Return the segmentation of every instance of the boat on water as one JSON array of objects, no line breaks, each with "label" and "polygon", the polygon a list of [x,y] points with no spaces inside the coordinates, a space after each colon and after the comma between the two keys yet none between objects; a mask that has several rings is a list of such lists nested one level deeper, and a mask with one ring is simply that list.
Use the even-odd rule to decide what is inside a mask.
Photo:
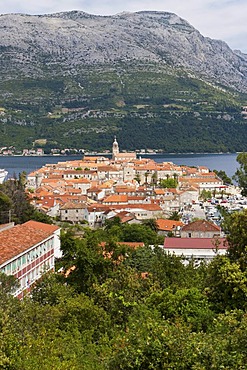
[{"label": "boat on water", "polygon": [[6,178],[8,174],[8,173],[9,172],[4,169],[0,169],[0,184],[2,184]]}]

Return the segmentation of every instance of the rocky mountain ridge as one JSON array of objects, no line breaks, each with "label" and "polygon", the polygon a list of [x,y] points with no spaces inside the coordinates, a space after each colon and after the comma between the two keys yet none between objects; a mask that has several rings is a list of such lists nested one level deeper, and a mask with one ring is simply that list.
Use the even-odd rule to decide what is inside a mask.
[{"label": "rocky mountain ridge", "polygon": [[160,63],[169,67],[183,69],[197,76],[243,92],[247,90],[247,56],[238,51],[232,51],[225,42],[204,37],[192,26],[186,21],[172,13],[144,11],[133,13],[123,13],[112,16],[97,16],[78,11],[68,12],[44,15],[9,14],[0,16],[0,49],[1,53],[0,62],[1,69],[0,80],[18,75],[42,77],[47,74],[77,74],[79,69],[86,65],[96,65],[113,64],[117,62],[128,62],[137,61],[145,63]]}]

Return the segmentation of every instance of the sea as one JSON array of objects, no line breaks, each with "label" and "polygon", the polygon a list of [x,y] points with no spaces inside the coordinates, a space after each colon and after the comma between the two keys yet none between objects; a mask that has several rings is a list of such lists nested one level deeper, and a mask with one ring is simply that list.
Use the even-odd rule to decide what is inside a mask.
[{"label": "sea", "polygon": [[[211,154],[163,154],[146,154],[136,155],[145,158],[151,158],[159,163],[166,162],[172,162],[177,165],[200,166],[205,166],[212,170],[224,170],[229,177],[233,176],[239,166],[236,160],[237,154],[235,153]],[[0,156],[0,168],[3,168],[8,171],[8,178],[19,175],[24,170],[27,174],[47,164],[54,164],[60,162],[71,160],[77,160],[83,158],[80,156],[50,156]]]}]

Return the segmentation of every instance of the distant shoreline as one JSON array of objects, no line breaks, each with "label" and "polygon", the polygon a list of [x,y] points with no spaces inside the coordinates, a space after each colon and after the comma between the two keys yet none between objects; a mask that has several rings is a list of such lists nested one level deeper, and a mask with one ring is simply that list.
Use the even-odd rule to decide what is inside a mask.
[{"label": "distant shoreline", "polygon": [[[173,154],[151,153],[138,153],[136,157],[149,158],[157,162],[157,163],[168,162],[172,162],[179,165],[196,166],[205,166],[210,169],[223,170],[230,176],[233,176],[236,171],[238,165],[236,160],[237,154],[235,153],[208,153],[204,154],[200,153],[188,153],[184,154],[180,153]],[[78,161],[83,161],[83,155],[47,155],[41,156],[10,156],[0,156],[0,167],[6,169],[9,173],[9,177],[22,172],[30,173],[38,169],[47,164],[54,164],[59,162]],[[111,158],[111,153],[85,153],[89,156],[104,156],[107,158]]]},{"label": "distant shoreline", "polygon": [[[159,152],[143,153],[131,151],[130,152],[126,151],[122,151],[121,153],[136,153],[136,155],[142,156],[157,156],[172,155],[170,156],[179,155],[225,155],[238,154],[243,152],[184,152],[177,152],[179,153],[173,152]],[[0,157],[24,157],[28,158],[35,157],[65,157],[86,156],[110,156],[113,154],[111,153],[103,153],[87,152],[83,154],[55,154],[31,155],[18,155],[20,154],[6,155],[0,154]]]}]

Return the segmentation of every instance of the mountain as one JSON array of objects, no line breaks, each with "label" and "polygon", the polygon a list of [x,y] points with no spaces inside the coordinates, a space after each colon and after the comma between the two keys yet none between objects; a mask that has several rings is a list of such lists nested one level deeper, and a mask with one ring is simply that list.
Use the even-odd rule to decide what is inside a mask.
[{"label": "mountain", "polygon": [[[67,143],[74,147],[82,146],[93,149],[94,145],[104,149],[110,143],[114,133],[121,137],[124,143],[123,147],[156,147],[166,150],[182,151],[190,149],[197,150],[242,150],[244,144],[242,136],[245,135],[246,125],[241,116],[241,107],[247,87],[247,56],[239,51],[232,51],[225,42],[204,37],[190,24],[173,13],[144,11],[133,13],[123,13],[112,16],[97,16],[78,11],[35,16],[20,14],[0,15],[0,105],[6,110],[0,119],[1,145],[30,146],[36,140],[43,139],[58,146],[63,146]],[[215,123],[215,128],[221,122],[223,126],[217,132],[223,130],[225,139],[218,145],[207,132],[207,143],[211,141],[210,145],[203,145],[200,129],[197,134],[198,145],[193,145],[186,135],[189,128],[185,129],[187,120],[193,125],[199,121],[207,122],[207,128]],[[171,130],[171,145],[163,144],[164,138],[158,134],[157,146],[151,143],[149,139],[155,140],[157,134],[170,121],[183,126],[178,129],[184,136],[179,146]],[[140,139],[138,132],[144,120],[152,134]],[[237,130],[235,143],[233,147],[225,141],[232,141],[232,130]],[[154,122],[161,124],[159,130]],[[126,142],[133,138],[132,145]]]},{"label": "mountain", "polygon": [[44,62],[50,72],[56,65],[65,70],[70,71],[78,66],[85,64],[112,63],[118,61],[128,61],[132,60],[147,61],[159,63],[165,63],[174,67],[182,67],[209,79],[213,79],[222,84],[233,87],[241,91],[245,91],[247,87],[247,56],[232,51],[225,42],[204,37],[186,21],[174,14],[163,12],[149,12],[145,11],[134,13],[124,13],[113,16],[96,16],[77,11],[38,16],[18,14],[0,15],[0,27],[0,34],[1,66],[7,71],[15,72],[17,68],[27,75],[31,72],[37,74],[44,72]]}]

